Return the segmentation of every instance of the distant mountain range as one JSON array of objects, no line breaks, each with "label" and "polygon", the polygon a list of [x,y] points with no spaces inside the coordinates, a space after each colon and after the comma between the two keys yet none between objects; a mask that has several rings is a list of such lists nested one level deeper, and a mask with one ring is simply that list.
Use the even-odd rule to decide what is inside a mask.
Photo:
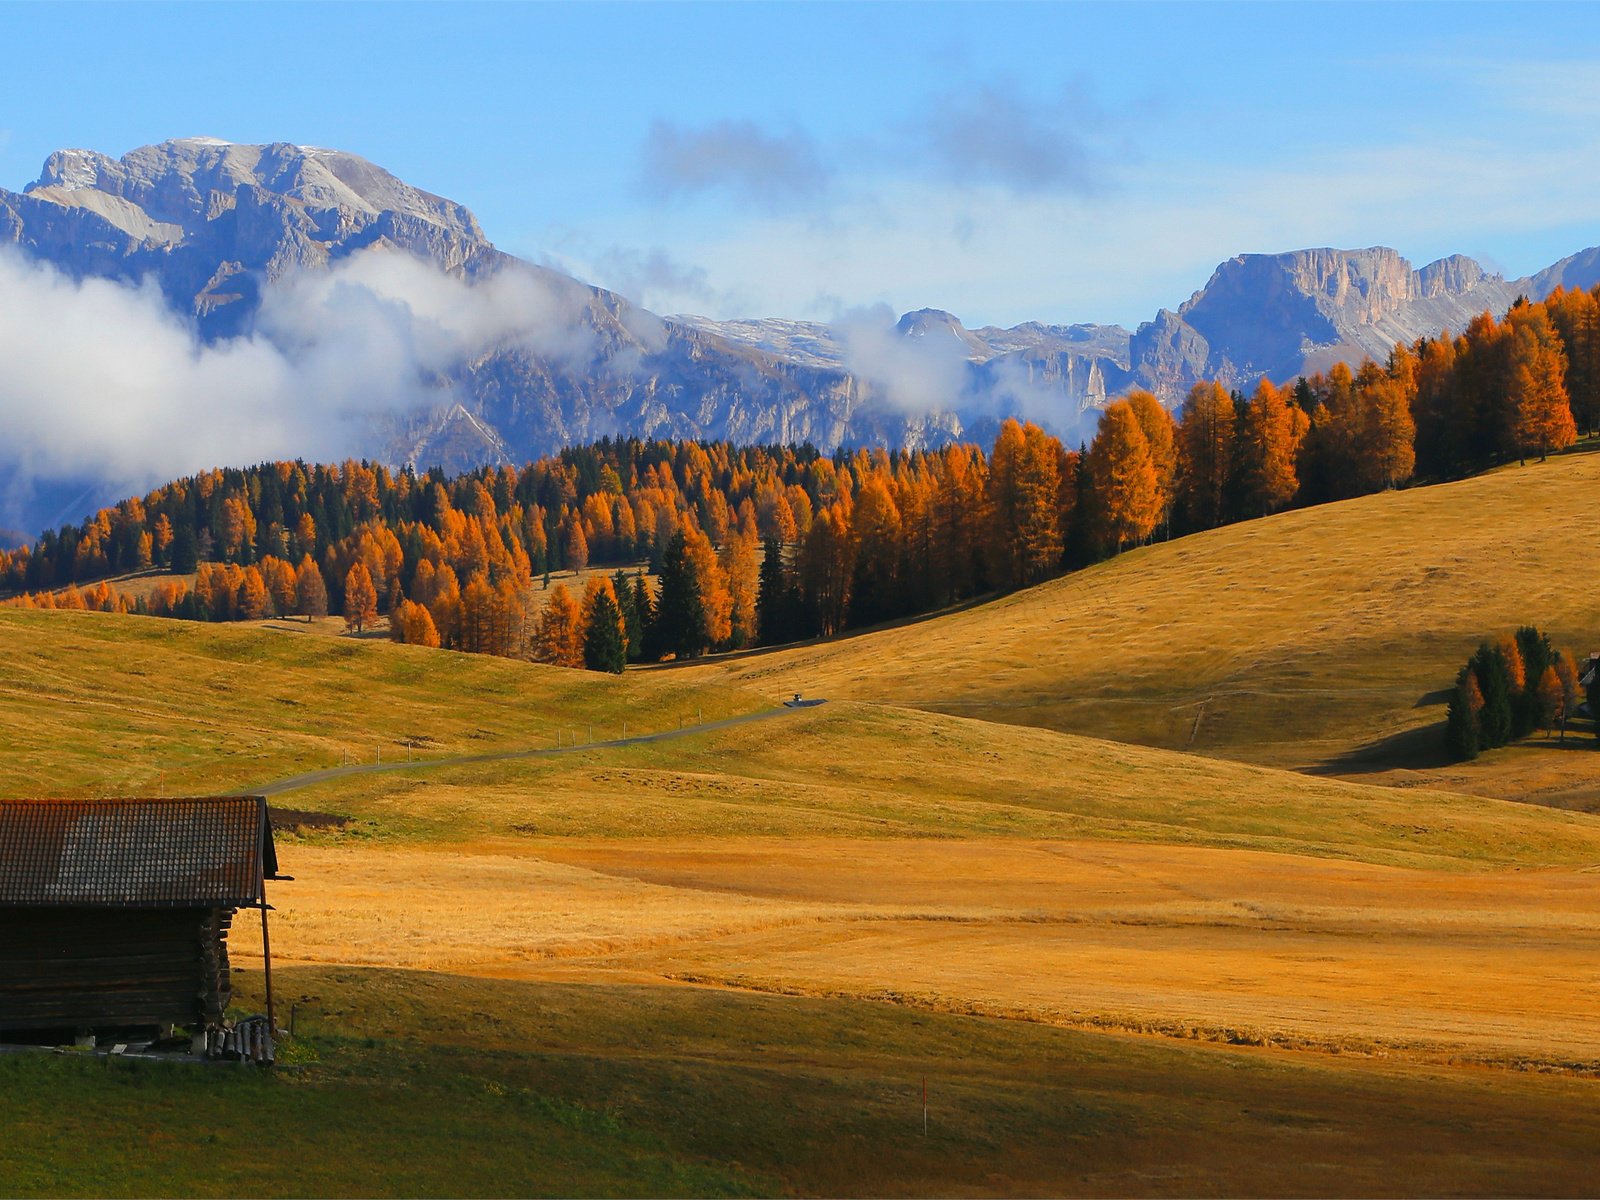
[{"label": "distant mountain range", "polygon": [[987,438],[1006,415],[1027,416],[1070,438],[1089,436],[1097,407],[1132,387],[1145,387],[1175,406],[1198,378],[1249,387],[1262,374],[1284,380],[1342,358],[1385,355],[1394,342],[1462,327],[1475,313],[1504,310],[1519,293],[1540,298],[1558,285],[1589,287],[1600,281],[1600,249],[1585,250],[1525,279],[1509,281],[1458,255],[1415,269],[1393,249],[1316,249],[1232,257],[1185,302],[1130,331],[1119,326],[1027,324],[967,330],[954,315],[932,309],[909,313],[890,329],[771,319],[717,321],[695,316],[656,316],[615,294],[497,251],[466,207],[411,186],[355,154],[287,144],[246,145],[189,137],[141,148],[116,159],[88,150],[58,150],[22,194],[0,190],[0,238],[72,276],[155,282],[165,300],[211,343],[252,332],[267,289],[302,272],[321,272],[374,247],[404,251],[466,281],[519,272],[549,300],[529,324],[557,322],[574,336],[562,339],[501,333],[481,344],[463,344],[416,410],[375,419],[356,454],[451,469],[529,458],[607,434],[765,442],[923,446],[963,437]]}]

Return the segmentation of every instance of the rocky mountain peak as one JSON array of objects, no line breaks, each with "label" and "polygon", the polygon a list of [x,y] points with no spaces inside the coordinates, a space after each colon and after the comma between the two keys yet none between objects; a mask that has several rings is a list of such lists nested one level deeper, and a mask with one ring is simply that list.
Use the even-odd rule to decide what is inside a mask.
[{"label": "rocky mountain peak", "polygon": [[1227,346],[1230,363],[1208,362],[1206,371],[1213,375],[1226,375],[1229,365],[1246,386],[1262,373],[1285,379],[1339,357],[1385,357],[1396,343],[1448,328],[1459,328],[1477,311],[1506,308],[1514,294],[1513,286],[1464,255],[1440,260],[1417,271],[1395,250],[1382,246],[1348,250],[1323,247],[1278,254],[1241,254],[1219,265],[1207,284],[1178,309],[1177,317],[1215,347]]},{"label": "rocky mountain peak", "polygon": [[360,156],[341,151],[284,143],[257,145],[234,143],[211,137],[189,137],[143,146],[115,160],[93,151],[63,150],[49,156],[38,180],[25,191],[42,199],[64,199],[60,194],[91,189],[128,201],[156,221],[194,230],[235,205],[241,188],[255,188],[319,215],[336,214],[344,219],[318,222],[319,226],[354,228],[383,213],[395,213],[438,226],[471,241],[487,241],[474,215],[462,205],[413,187]]},{"label": "rocky mountain peak", "polygon": [[117,163],[105,155],[92,150],[76,149],[65,149],[53,152],[44,163],[39,180],[29,185],[26,190],[31,191],[41,187],[58,187],[64,190],[74,190],[96,187],[103,175],[115,171]]},{"label": "rocky mountain peak", "polygon": [[1098,408],[1134,387],[1148,388],[1175,408],[1198,379],[1248,389],[1264,374],[1281,381],[1365,354],[1381,360],[1397,342],[1462,328],[1479,311],[1503,311],[1520,291],[1539,299],[1555,286],[1590,287],[1600,280],[1600,248],[1583,251],[1528,279],[1509,282],[1462,255],[1414,269],[1396,250],[1319,248],[1231,257],[1176,312],[1165,308],[1131,334],[1120,326],[1027,324],[970,330],[950,312],[927,308],[905,313],[894,328],[907,345],[884,346],[876,317],[871,330],[784,319],[723,321],[681,316],[664,321],[610,293],[496,252],[468,208],[409,184],[357,154],[287,142],[249,144],[189,136],[144,146],[115,158],[84,148],[57,151],[22,194],[0,190],[0,241],[74,276],[158,283],[171,308],[190,317],[208,342],[256,331],[261,301],[278,282],[380,246],[403,250],[454,276],[500,282],[492,304],[528,307],[462,332],[447,361],[428,364],[425,382],[438,402],[376,421],[361,451],[391,461],[458,468],[524,458],[608,434],[850,445],[924,446],[964,435],[984,440],[1007,415],[1035,417],[1073,441],[1091,437]]},{"label": "rocky mountain peak", "polygon": [[1424,298],[1455,294],[1463,294],[1484,283],[1504,283],[1503,277],[1485,270],[1475,259],[1462,255],[1452,255],[1427,264],[1416,273],[1416,295]]},{"label": "rocky mountain peak", "polygon": [[94,151],[70,149],[49,155],[38,178],[21,195],[0,191],[0,240],[11,240],[73,274],[89,273],[133,280],[154,274],[174,306],[191,314],[209,337],[231,335],[247,329],[263,284],[305,268],[315,269],[370,245],[387,244],[428,259],[446,271],[475,271],[501,262],[472,213],[464,206],[411,185],[356,154],[284,142],[254,145],[207,137],[185,137],[140,147],[114,159]]},{"label": "rocky mountain peak", "polygon": [[944,310],[926,308],[905,313],[899,320],[895,329],[903,337],[932,341],[943,339],[952,339],[964,348],[968,357],[980,361],[993,357],[994,351],[983,339],[967,329],[957,317]]}]

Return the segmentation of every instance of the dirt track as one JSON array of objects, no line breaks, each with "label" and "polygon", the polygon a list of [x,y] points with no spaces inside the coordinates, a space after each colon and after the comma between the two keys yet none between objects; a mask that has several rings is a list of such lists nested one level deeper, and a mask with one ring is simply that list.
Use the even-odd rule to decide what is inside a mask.
[{"label": "dirt track", "polygon": [[786,704],[779,708],[632,737],[576,744],[557,748],[539,748],[442,757],[422,760],[349,765],[296,775],[248,789],[249,794],[270,796],[349,776],[385,772],[425,770],[438,767],[468,765],[500,761],[548,757],[596,749],[615,748],[653,743],[725,729],[781,716],[799,709],[814,707],[827,702],[819,699]]}]

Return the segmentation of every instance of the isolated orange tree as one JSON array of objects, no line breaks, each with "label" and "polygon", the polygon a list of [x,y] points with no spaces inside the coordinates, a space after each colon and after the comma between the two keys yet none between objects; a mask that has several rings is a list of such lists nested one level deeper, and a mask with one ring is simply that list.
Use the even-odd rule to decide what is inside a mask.
[{"label": "isolated orange tree", "polygon": [[349,570],[345,577],[343,614],[347,628],[359,633],[378,618],[377,595],[369,570],[362,562],[356,562]]}]

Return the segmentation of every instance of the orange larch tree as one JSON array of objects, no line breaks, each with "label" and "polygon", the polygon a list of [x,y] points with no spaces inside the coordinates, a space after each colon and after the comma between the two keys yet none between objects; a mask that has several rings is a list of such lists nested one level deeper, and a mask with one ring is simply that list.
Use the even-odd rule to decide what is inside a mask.
[{"label": "orange larch tree", "polygon": [[1147,539],[1155,529],[1161,515],[1160,478],[1142,426],[1132,405],[1125,400],[1109,404],[1101,418],[1096,436],[1089,449],[1085,465],[1093,495],[1097,525],[1097,539],[1106,549],[1116,552]]},{"label": "orange larch tree", "polygon": [[580,607],[564,584],[558,583],[551,590],[537,621],[533,641],[532,656],[535,661],[561,666],[583,668],[583,625]]},{"label": "orange larch tree", "polygon": [[310,620],[328,615],[328,595],[322,574],[309,552],[304,554],[295,573],[295,599],[294,612]]},{"label": "orange larch tree", "polygon": [[369,572],[364,564],[357,562],[349,570],[345,577],[344,588],[345,592],[343,614],[347,628],[359,632],[377,620],[378,615],[376,590]]},{"label": "orange larch tree", "polygon": [[1170,413],[1154,394],[1136,388],[1125,397],[1139,423],[1146,440],[1157,479],[1157,493],[1160,513],[1159,524],[1167,522],[1174,501],[1177,469],[1176,425]]},{"label": "orange larch tree", "polygon": [[1234,473],[1236,412],[1231,396],[1219,383],[1203,381],[1192,388],[1185,403],[1177,430],[1178,460],[1177,498],[1189,525],[1196,529],[1208,529],[1222,524],[1227,516],[1227,501]]},{"label": "orange larch tree", "polygon": [[1301,409],[1290,403],[1287,394],[1263,377],[1251,397],[1245,413],[1243,435],[1239,445],[1239,472],[1245,503],[1252,513],[1264,515],[1281,510],[1293,500],[1298,488],[1296,462],[1300,446],[1309,427],[1309,418]]},{"label": "orange larch tree", "polygon": [[1566,361],[1558,338],[1542,308],[1531,308],[1527,315],[1514,318],[1510,360],[1509,412],[1514,448],[1520,459],[1535,453],[1542,462],[1550,452],[1566,448],[1576,442],[1576,427],[1565,385]]}]

